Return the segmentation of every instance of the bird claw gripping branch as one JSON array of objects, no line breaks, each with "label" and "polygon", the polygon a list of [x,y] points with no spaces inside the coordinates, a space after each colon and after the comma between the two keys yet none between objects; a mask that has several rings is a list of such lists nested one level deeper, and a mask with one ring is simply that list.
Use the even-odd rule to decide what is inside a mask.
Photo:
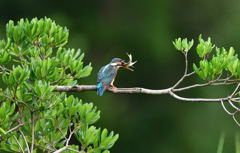
[{"label": "bird claw gripping branch", "polygon": [[113,84],[119,68],[122,67],[131,71],[133,71],[133,69],[129,67],[133,67],[133,65],[138,61],[132,62],[132,56],[131,54],[127,54],[129,58],[129,61],[127,62],[119,58],[115,58],[108,64],[104,66],[99,70],[97,80],[97,94],[101,96],[102,96],[105,90],[111,88],[115,88],[115,86]]}]

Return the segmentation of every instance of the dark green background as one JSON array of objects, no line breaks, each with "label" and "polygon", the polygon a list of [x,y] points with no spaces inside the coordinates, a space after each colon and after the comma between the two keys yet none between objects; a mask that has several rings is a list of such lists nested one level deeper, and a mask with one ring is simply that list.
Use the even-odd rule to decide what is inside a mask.
[{"label": "dark green background", "polygon": [[[172,46],[172,40],[178,37],[186,37],[196,39],[200,33],[205,39],[209,35],[216,45],[228,48],[233,45],[238,52],[240,45],[240,20],[239,15],[240,1],[236,0],[142,0],[70,0],[66,1],[54,0],[43,0],[39,1],[29,0],[0,0],[0,38],[4,37],[5,25],[10,19],[16,21],[22,18],[42,17],[46,16],[52,18],[59,24],[68,27],[70,31],[70,36],[68,47],[75,48],[81,48],[85,55],[85,62],[91,62],[94,68],[91,77],[79,80],[79,84],[96,84],[96,73],[102,65],[106,64],[114,57],[119,57],[127,60],[126,52],[132,53],[134,59],[138,60],[134,72],[119,70],[115,85],[119,87],[132,87],[136,86],[157,89],[167,88],[175,83],[182,75],[184,68],[183,56]],[[167,95],[155,95],[117,94],[107,93],[100,97],[94,92],[84,92],[82,93],[73,93],[87,102],[93,102],[101,111],[101,118],[97,126],[106,127],[120,134],[120,138],[111,151],[115,153],[212,153],[216,152],[220,134],[225,131],[226,136],[224,149],[225,153],[235,152],[235,135],[238,129],[232,118],[225,113],[219,103],[200,103],[180,102]],[[228,94],[231,90],[227,88],[208,87],[181,93],[181,95],[188,97],[222,97]],[[190,67],[199,60],[193,48],[190,54]],[[186,81],[185,85],[195,83],[200,80],[194,78]]]}]

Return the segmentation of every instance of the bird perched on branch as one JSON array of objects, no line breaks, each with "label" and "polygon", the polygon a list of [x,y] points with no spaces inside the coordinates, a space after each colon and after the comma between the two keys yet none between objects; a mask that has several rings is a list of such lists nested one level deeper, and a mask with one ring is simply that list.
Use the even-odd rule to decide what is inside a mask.
[{"label": "bird perched on branch", "polygon": [[130,60],[129,61],[127,64],[124,60],[123,60],[119,58],[115,58],[108,64],[104,66],[100,69],[98,73],[97,84],[97,94],[101,96],[102,96],[105,90],[109,88],[111,88],[115,89],[116,88],[113,84],[119,68],[122,67],[131,71],[133,71],[134,70],[129,67],[131,67],[137,62],[132,62],[132,56],[130,55],[128,55]]}]

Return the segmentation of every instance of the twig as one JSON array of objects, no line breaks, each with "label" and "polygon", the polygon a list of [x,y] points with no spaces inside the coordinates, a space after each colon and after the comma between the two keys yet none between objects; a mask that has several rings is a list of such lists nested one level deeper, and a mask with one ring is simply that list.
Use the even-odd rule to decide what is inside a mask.
[{"label": "twig", "polygon": [[187,78],[188,64],[187,52],[184,53],[185,61],[185,68],[184,73],[182,77],[180,79],[172,88],[173,89],[177,87],[185,78],[186,76]]},{"label": "twig", "polygon": [[30,122],[24,122],[26,123],[21,123],[19,124],[15,127],[7,131],[6,133],[10,133],[14,131],[15,130],[16,130],[21,127],[29,123]]},{"label": "twig", "polygon": [[32,130],[32,134],[30,135],[32,135],[31,146],[31,153],[33,153],[34,149],[33,151],[34,147],[35,133],[35,128],[34,130],[35,126],[35,122],[34,113],[31,114]]},{"label": "twig", "polygon": [[240,85],[239,82],[237,86],[231,95],[230,97],[232,98],[234,96],[238,89]]},{"label": "twig", "polygon": [[55,151],[54,153],[60,153],[68,149],[69,145],[69,142],[72,136],[75,131],[76,130],[71,131],[71,127],[69,127],[70,133],[68,138],[67,138],[65,146]]},{"label": "twig", "polygon": [[5,71],[6,74],[8,74],[12,71],[2,66],[0,66],[0,70]]},{"label": "twig", "polygon": [[21,145],[17,139],[15,135],[13,135],[13,136],[20,148],[23,153],[24,153],[24,151]]},{"label": "twig", "polygon": [[68,146],[65,146],[61,148],[54,152],[55,153],[60,153],[68,149]]},{"label": "twig", "polygon": [[212,86],[227,85],[235,84],[235,82],[228,82],[230,83],[226,82],[227,83],[223,82],[215,82],[217,83],[211,82],[207,82],[209,83],[197,84],[188,86],[180,88],[174,89],[172,89],[173,92],[177,92],[186,90],[199,87]]},{"label": "twig", "polygon": [[228,111],[224,104],[223,100],[221,100],[221,104],[226,113],[230,115],[234,115],[237,111],[236,111],[232,113]]},{"label": "twig", "polygon": [[229,112],[225,106],[223,101],[221,101],[221,104],[224,110],[227,114],[231,115],[233,119],[238,126],[240,126],[240,124],[238,120],[237,120],[235,116],[238,111],[239,113],[240,109],[235,106],[231,101],[232,100],[228,100],[228,101],[232,107],[233,107],[237,110],[231,113],[230,110]]},{"label": "twig", "polygon": [[240,109],[233,104],[231,100],[228,100],[229,104],[235,109],[237,110],[235,111],[240,111]]},{"label": "twig", "polygon": [[28,152],[29,153],[31,153],[29,147],[28,143],[25,136],[21,130],[19,130],[19,131],[23,138],[25,142]]},{"label": "twig", "polygon": [[66,141],[67,141],[67,138],[66,137],[59,126],[57,128],[60,132]]},{"label": "twig", "polygon": [[232,116],[235,122],[239,127],[240,125],[240,124],[237,120],[235,116],[235,114]]},{"label": "twig", "polygon": [[170,90],[169,94],[176,99],[183,101],[192,102],[218,102],[225,101],[229,99],[229,97],[221,98],[188,98],[182,97],[177,95],[171,91]]},{"label": "twig", "polygon": [[185,75],[188,77],[192,75],[196,73],[194,71]]}]

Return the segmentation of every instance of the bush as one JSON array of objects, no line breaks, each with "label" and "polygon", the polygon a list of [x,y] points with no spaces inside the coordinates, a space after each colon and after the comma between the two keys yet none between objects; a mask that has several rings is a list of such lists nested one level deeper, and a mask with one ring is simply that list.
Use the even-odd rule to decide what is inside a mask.
[{"label": "bush", "polygon": [[[68,96],[64,93],[53,92],[57,85],[77,85],[77,79],[89,76],[92,70],[91,64],[84,66],[83,62],[84,54],[78,49],[70,49],[64,47],[68,40],[69,32],[67,28],[59,26],[55,22],[48,18],[40,19],[35,18],[30,21],[27,19],[22,19],[15,24],[11,20],[6,26],[6,39],[0,41],[0,66],[3,85],[0,92],[0,133],[1,139],[0,146],[0,150],[11,152],[64,152],[68,153],[72,152],[107,153],[114,144],[118,138],[118,134],[114,135],[113,131],[109,133],[107,129],[96,128],[93,124],[100,119],[100,111],[91,103],[84,103],[79,99],[72,96]],[[81,145],[72,145],[68,143],[74,136]]]}]

